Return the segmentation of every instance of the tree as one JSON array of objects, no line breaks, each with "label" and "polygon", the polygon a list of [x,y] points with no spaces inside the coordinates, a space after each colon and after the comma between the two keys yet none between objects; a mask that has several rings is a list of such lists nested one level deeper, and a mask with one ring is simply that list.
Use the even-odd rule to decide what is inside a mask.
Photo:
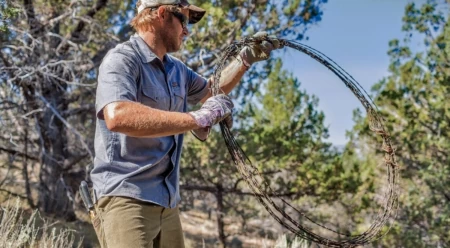
[{"label": "tree", "polygon": [[[96,1],[87,0],[72,2],[50,1],[45,2],[25,0],[22,5],[13,1],[10,6],[22,6],[16,16],[11,16],[9,32],[1,34],[1,95],[2,117],[0,150],[5,153],[14,154],[17,162],[22,162],[25,180],[28,181],[28,165],[37,165],[39,173],[39,197],[37,205],[43,212],[63,216],[67,219],[74,219],[73,204],[73,197],[79,182],[84,177],[86,164],[91,164],[93,159],[92,148],[95,116],[94,109],[94,96],[95,82],[98,66],[105,53],[117,43],[127,39],[132,32],[128,24],[134,13],[135,1],[100,0]],[[177,55],[199,72],[209,76],[217,58],[216,54],[231,41],[260,29],[300,39],[307,28],[321,19],[320,6],[327,0],[281,1],[192,1],[208,10],[209,15],[191,29],[192,36],[186,43],[185,49]],[[31,195],[30,191],[27,185],[27,194]]]},{"label": "tree", "polygon": [[[219,1],[197,0],[191,2],[207,10],[207,15],[198,23],[191,27],[189,39],[185,42],[185,49],[177,55],[192,68],[206,77],[210,76],[223,50],[234,41],[238,40],[242,37],[252,35],[258,31],[265,31],[283,38],[294,39],[299,41],[303,39],[306,35],[307,30],[313,25],[321,21],[322,15],[322,6],[328,0],[297,0],[293,1],[287,0],[253,0],[249,1],[245,0],[223,0]],[[255,78],[266,78],[270,70],[266,68],[253,67],[247,74],[247,78],[238,90],[239,95],[242,97],[248,96],[250,92],[254,89]]]},{"label": "tree", "polygon": [[[290,74],[283,70],[281,60],[277,59],[268,66],[272,69],[267,79],[258,83],[259,89],[254,98],[245,105],[235,116],[237,120],[233,131],[244,150],[274,190],[270,195],[286,199],[320,222],[326,222],[343,232],[350,232],[350,224],[343,218],[336,219],[333,213],[325,211],[310,212],[307,206],[318,206],[337,204],[349,193],[354,194],[362,189],[372,189],[374,182],[368,178],[371,174],[356,164],[346,167],[340,153],[332,148],[331,144],[324,141],[328,136],[328,131],[324,124],[324,114],[318,110],[318,99],[301,90],[300,82]],[[267,217],[267,213],[252,195],[233,163],[220,134],[215,131],[206,143],[202,143],[188,138],[184,151],[182,165],[183,182],[182,189],[206,191],[213,194],[215,198],[219,238],[224,247],[226,243],[226,238],[234,234],[225,232],[224,216],[239,216],[242,220],[241,232],[246,232],[245,223],[252,217]],[[346,206],[353,211],[347,214],[352,215],[361,210],[354,210],[354,204],[361,209],[368,205],[367,198],[363,197],[366,202],[362,204],[349,202]],[[327,220],[331,216],[335,219],[331,221]]]},{"label": "tree", "polygon": [[[403,43],[398,40],[391,41],[388,53],[391,59],[390,75],[379,82],[373,87],[376,103],[380,108],[391,133],[400,165],[402,169],[400,174],[402,178],[400,204],[397,220],[386,238],[380,240],[377,244],[393,247],[445,247],[450,245],[450,230],[448,221],[450,213],[450,168],[448,163],[450,151],[450,115],[449,111],[450,107],[448,100],[450,96],[449,86],[450,80],[450,30],[449,17],[442,11],[449,8],[449,4],[442,1],[428,1],[420,7],[412,3],[408,4],[405,9],[403,30],[407,33]],[[355,127],[357,140],[363,144],[370,146],[375,150],[370,133],[366,127],[366,120],[357,114],[358,121]],[[413,38],[423,38],[423,51],[414,53],[411,47]]]},{"label": "tree", "polygon": [[[271,65],[273,69],[261,94],[256,94],[257,101],[249,106],[249,122],[243,122],[244,130],[240,136],[243,146],[261,170],[278,171],[265,179],[271,183],[274,191],[286,196],[288,200],[296,204],[297,208],[320,223],[332,228],[342,233],[356,232],[353,227],[359,224],[367,224],[367,218],[363,220],[357,220],[353,219],[361,210],[368,207],[369,192],[374,192],[374,181],[371,177],[373,172],[370,168],[366,168],[355,161],[355,155],[348,151],[341,153],[325,140],[328,136],[328,130],[324,123],[325,119],[324,113],[318,110],[318,99],[301,89],[301,83],[294,77],[285,71],[281,70],[281,61],[276,61]],[[321,228],[298,216],[299,220],[317,232],[324,232]],[[330,206],[348,211],[337,214],[326,208]],[[321,233],[329,236],[331,233]]]},{"label": "tree", "polygon": [[[62,2],[58,1],[38,2],[25,0],[22,5],[13,1],[10,6],[21,6],[16,16],[12,17],[7,32],[2,33],[0,44],[2,52],[0,56],[1,80],[1,114],[2,118],[0,151],[15,155],[17,162],[22,161],[27,194],[32,206],[28,174],[29,165],[39,165],[39,198],[37,204],[41,211],[71,220],[75,218],[73,207],[74,193],[85,173],[85,165],[92,161],[92,142],[85,137],[92,137],[95,118],[93,110],[96,68],[101,60],[102,55],[111,47],[113,33],[100,28],[112,28],[115,23],[106,24],[118,16],[111,15],[115,10],[124,9],[119,2],[103,0],[95,1]],[[107,2],[109,7],[105,9]]]}]

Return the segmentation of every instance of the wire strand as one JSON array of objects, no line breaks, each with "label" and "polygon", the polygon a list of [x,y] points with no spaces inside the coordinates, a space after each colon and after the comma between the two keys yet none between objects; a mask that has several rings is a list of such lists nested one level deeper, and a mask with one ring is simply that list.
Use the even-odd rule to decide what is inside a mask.
[{"label": "wire strand", "polygon": [[[398,170],[394,150],[392,146],[389,134],[384,125],[382,117],[378,113],[378,109],[371,97],[355,79],[329,57],[309,46],[293,41],[278,39],[281,44],[306,54],[325,66],[341,79],[359,100],[366,110],[369,122],[369,126],[372,131],[382,137],[385,154],[384,163],[387,169],[387,179],[388,187],[383,197],[383,203],[372,223],[366,231],[357,235],[351,235],[338,232],[319,223],[280,197],[276,197],[270,185],[250,160],[242,149],[225,123],[220,123],[222,135],[231,157],[241,175],[260,203],[274,219],[297,236],[307,240],[331,247],[354,247],[372,242],[384,236],[390,228],[382,232],[383,227],[393,222],[387,223],[394,218],[398,207]],[[246,37],[238,42],[234,42],[225,49],[213,73],[212,95],[220,94],[219,82],[222,70],[229,59],[235,58],[243,47],[266,41],[270,41],[268,37]],[[345,237],[338,240],[325,237],[314,232],[311,227],[303,223],[308,222],[315,226]],[[300,217],[300,221],[293,219],[295,218],[287,213],[291,211],[297,213]],[[285,204],[283,209],[277,201]]]}]

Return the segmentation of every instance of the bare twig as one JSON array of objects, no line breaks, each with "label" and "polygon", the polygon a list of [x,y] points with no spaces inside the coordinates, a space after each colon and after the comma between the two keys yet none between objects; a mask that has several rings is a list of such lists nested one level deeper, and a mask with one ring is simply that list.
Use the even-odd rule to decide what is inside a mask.
[{"label": "bare twig", "polygon": [[0,180],[0,189],[2,186],[6,181],[8,177],[12,167],[12,163],[6,163],[8,164],[7,173],[6,171],[5,176],[1,182]]},{"label": "bare twig", "polygon": [[87,152],[90,156],[92,163],[93,161],[93,155],[88,146],[84,140],[83,136],[74,128],[73,128],[71,124],[67,122],[49,102],[41,95],[37,93],[36,92],[35,96],[42,100],[45,103],[46,107],[50,109],[55,115],[70,131],[76,135],[82,144],[83,147]]},{"label": "bare twig", "polygon": [[29,159],[35,161],[39,161],[39,158],[31,155],[27,154],[24,153],[13,149],[2,147],[0,147],[0,151],[3,151],[9,153],[13,155],[17,155],[17,156]]},{"label": "bare twig", "polygon": [[12,196],[17,197],[24,199],[27,199],[26,196],[21,195],[17,193],[4,189],[0,188],[0,192],[4,192]]}]

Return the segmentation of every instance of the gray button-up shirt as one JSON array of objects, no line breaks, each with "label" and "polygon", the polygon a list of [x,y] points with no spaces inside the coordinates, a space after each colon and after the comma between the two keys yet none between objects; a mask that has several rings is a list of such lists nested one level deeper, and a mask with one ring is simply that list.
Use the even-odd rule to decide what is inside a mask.
[{"label": "gray button-up shirt", "polygon": [[95,139],[95,153],[94,168],[91,173],[91,178],[97,199],[104,196],[121,196],[130,197],[172,208],[176,206],[180,200],[179,187],[179,163],[184,134],[155,138],[141,138],[131,137],[121,133],[113,132],[107,129],[102,112],[106,104],[118,101],[130,101],[137,102],[153,108],[168,111],[186,112],[188,104],[197,104],[208,92],[206,79],[198,75],[179,60],[169,55],[165,55],[162,61],[152,52],[144,41],[139,36],[135,35],[126,42],[115,47],[105,56],[99,69],[96,103],[97,117]]}]

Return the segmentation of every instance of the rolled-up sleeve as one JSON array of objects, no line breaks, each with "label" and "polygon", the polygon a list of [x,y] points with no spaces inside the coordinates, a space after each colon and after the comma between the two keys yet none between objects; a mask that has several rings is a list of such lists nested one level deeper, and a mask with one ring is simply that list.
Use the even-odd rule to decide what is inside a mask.
[{"label": "rolled-up sleeve", "polygon": [[99,119],[104,119],[103,113],[103,109],[107,104],[118,101],[137,101],[137,83],[139,72],[139,65],[135,57],[131,54],[118,50],[113,50],[105,56],[99,69],[98,82],[96,94],[96,114]]},{"label": "rolled-up sleeve", "polygon": [[193,105],[198,103],[201,99],[206,96],[209,90],[208,87],[207,80],[187,67],[187,85],[188,83],[187,101],[188,103]]}]

